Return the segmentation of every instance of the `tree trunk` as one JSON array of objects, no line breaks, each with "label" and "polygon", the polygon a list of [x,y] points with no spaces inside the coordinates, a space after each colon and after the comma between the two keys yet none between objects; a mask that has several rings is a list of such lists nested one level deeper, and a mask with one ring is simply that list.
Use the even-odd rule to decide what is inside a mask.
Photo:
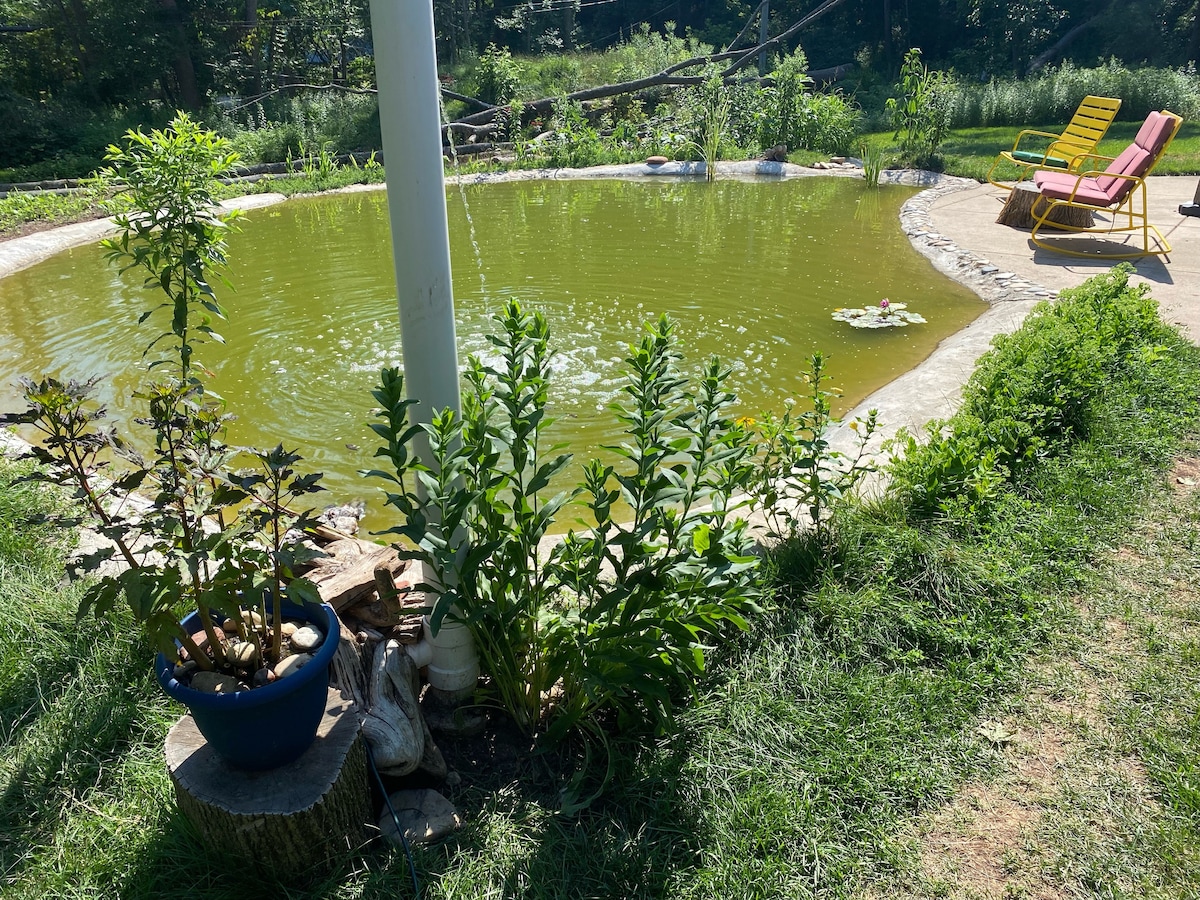
[{"label": "tree trunk", "polygon": [[232,768],[215,756],[189,716],[183,716],[169,732],[165,745],[166,762],[180,810],[195,828],[204,843],[223,858],[240,860],[261,871],[269,870],[281,877],[308,872],[337,862],[362,844],[365,824],[372,818],[365,749],[359,734],[357,709],[331,689],[316,743],[295,763],[265,772],[245,772]]},{"label": "tree trunk", "polygon": [[175,0],[157,0],[168,24],[168,40],[173,53],[172,68],[179,94],[180,103],[189,112],[199,112],[203,104],[203,98],[199,86],[190,47],[191,43],[185,25],[182,14]]}]

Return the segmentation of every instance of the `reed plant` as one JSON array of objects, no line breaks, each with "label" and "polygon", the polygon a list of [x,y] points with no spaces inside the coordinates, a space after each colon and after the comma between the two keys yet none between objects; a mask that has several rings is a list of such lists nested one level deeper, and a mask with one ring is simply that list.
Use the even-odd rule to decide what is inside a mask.
[{"label": "reed plant", "polygon": [[860,147],[860,154],[863,166],[863,175],[866,185],[871,188],[878,188],[881,175],[885,165],[886,156],[882,148],[876,145],[863,143]]}]

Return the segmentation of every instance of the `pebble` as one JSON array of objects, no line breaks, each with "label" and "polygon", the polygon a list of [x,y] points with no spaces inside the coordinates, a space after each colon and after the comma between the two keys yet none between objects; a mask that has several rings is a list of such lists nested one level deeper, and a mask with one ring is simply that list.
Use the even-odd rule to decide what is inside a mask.
[{"label": "pebble", "polygon": [[294,622],[285,620],[280,629],[281,635],[286,638],[290,638],[295,633],[299,626]]},{"label": "pebble", "polygon": [[173,672],[173,676],[177,680],[181,680],[198,669],[198,665],[195,661],[187,660],[175,666]]},{"label": "pebble", "polygon": [[236,634],[238,630],[236,622],[231,618],[226,618],[222,624],[222,629],[229,634]]},{"label": "pebble", "polygon": [[252,666],[257,662],[258,656],[258,650],[252,642],[237,642],[227,652],[228,659],[235,665],[241,668],[248,668]]},{"label": "pebble", "polygon": [[262,667],[255,672],[253,678],[253,687],[261,687],[277,679],[277,677],[274,671],[267,667]]},{"label": "pebble", "polygon": [[656,166],[664,164],[669,161],[667,157],[663,156],[651,156],[646,159],[646,165]]},{"label": "pebble", "polygon": [[275,667],[274,671],[277,678],[284,678],[297,672],[313,659],[313,655],[306,653],[299,653],[287,657],[280,661]]},{"label": "pebble", "polygon": [[295,650],[304,651],[311,651],[323,644],[324,636],[320,630],[310,625],[306,625],[296,629],[290,638],[291,647]]},{"label": "pebble", "polygon": [[195,690],[207,693],[236,693],[242,689],[241,684],[233,676],[211,671],[201,671],[194,674],[190,683],[190,687]]},{"label": "pebble", "polygon": [[[447,798],[432,789],[417,790],[400,790],[390,795],[389,800],[405,837],[409,843],[425,844],[435,842],[449,835],[463,823],[457,811]],[[379,828],[384,837],[397,846],[401,843],[397,831],[396,822],[385,804],[379,822]]]},{"label": "pebble", "polygon": [[243,622],[248,626],[258,629],[261,629],[263,625],[263,618],[258,612],[251,610],[242,610],[242,616]]}]

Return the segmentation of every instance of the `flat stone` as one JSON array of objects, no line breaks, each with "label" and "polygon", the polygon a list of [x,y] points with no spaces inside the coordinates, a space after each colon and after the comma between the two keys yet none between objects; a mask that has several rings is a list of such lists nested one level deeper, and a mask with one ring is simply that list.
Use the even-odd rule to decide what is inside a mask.
[{"label": "flat stone", "polygon": [[238,642],[230,647],[226,654],[230,662],[241,668],[248,668],[254,665],[257,661],[258,657],[258,652],[253,642]]},{"label": "flat stone", "polygon": [[190,682],[190,687],[195,690],[208,693],[236,693],[242,689],[241,684],[233,676],[211,671],[202,671],[194,674]]},{"label": "flat stone", "polygon": [[659,156],[657,155],[648,157],[645,161],[647,165],[658,166],[669,162],[668,158],[664,156]]},{"label": "flat stone", "polygon": [[987,275],[996,273],[999,271],[998,267],[990,265],[982,266],[980,270],[982,274]]},{"label": "flat stone", "polygon": [[299,653],[287,657],[282,660],[275,666],[274,671],[277,678],[284,678],[297,672],[314,658],[311,654],[303,653]]},{"label": "flat stone", "polygon": [[290,637],[290,644],[294,651],[312,651],[323,643],[324,635],[320,630],[310,625],[305,625],[296,629]]},{"label": "flat stone", "polygon": [[397,823],[409,843],[424,844],[435,842],[445,837],[461,826],[462,820],[454,806],[441,794],[431,789],[417,790],[401,790],[390,795],[389,802],[396,815],[394,820],[386,803],[379,819],[379,830],[388,841],[397,846],[401,845]]},{"label": "flat stone", "polygon": [[1016,274],[1012,272],[1003,272],[1005,273],[1000,273],[994,276],[998,280],[1006,280],[1011,279],[1016,277]]}]

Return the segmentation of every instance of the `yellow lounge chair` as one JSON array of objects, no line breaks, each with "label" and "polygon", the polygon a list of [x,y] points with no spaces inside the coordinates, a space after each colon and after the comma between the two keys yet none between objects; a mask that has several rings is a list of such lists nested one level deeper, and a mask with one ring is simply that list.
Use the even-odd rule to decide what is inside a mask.
[{"label": "yellow lounge chair", "polygon": [[[1066,248],[1061,241],[1051,244],[1038,237],[1043,226],[1071,232],[1104,233],[1142,231],[1142,247],[1128,252],[1102,254],[1104,259],[1119,259],[1170,253],[1171,248],[1162,233],[1148,221],[1145,181],[1167,150],[1182,124],[1180,116],[1165,110],[1150,113],[1132,143],[1118,157],[1112,158],[1090,154],[1088,160],[1108,160],[1109,164],[1103,172],[1092,170],[1076,173],[1042,170],[1035,173],[1034,182],[1041,195],[1034,203],[1033,214],[1036,221],[1030,237],[1038,247],[1072,256],[1095,257],[1101,255]],[[1084,227],[1048,222],[1052,210],[1061,205],[1111,215],[1111,223]],[[1157,249],[1150,249],[1150,232],[1155,234]]]},{"label": "yellow lounge chair", "polygon": [[[993,171],[1004,161],[1021,167],[1018,182],[1023,180],[1034,170],[1048,168],[1077,171],[1079,157],[1092,153],[1112,122],[1122,103],[1121,99],[1091,96],[1086,96],[1068,125],[1061,134],[1028,130],[1020,131],[1012,149],[999,153],[987,174],[987,181],[995,186],[1010,191],[1012,186],[993,179]],[[1052,142],[1043,150],[1020,149],[1021,139],[1028,137],[1048,138]]]}]

